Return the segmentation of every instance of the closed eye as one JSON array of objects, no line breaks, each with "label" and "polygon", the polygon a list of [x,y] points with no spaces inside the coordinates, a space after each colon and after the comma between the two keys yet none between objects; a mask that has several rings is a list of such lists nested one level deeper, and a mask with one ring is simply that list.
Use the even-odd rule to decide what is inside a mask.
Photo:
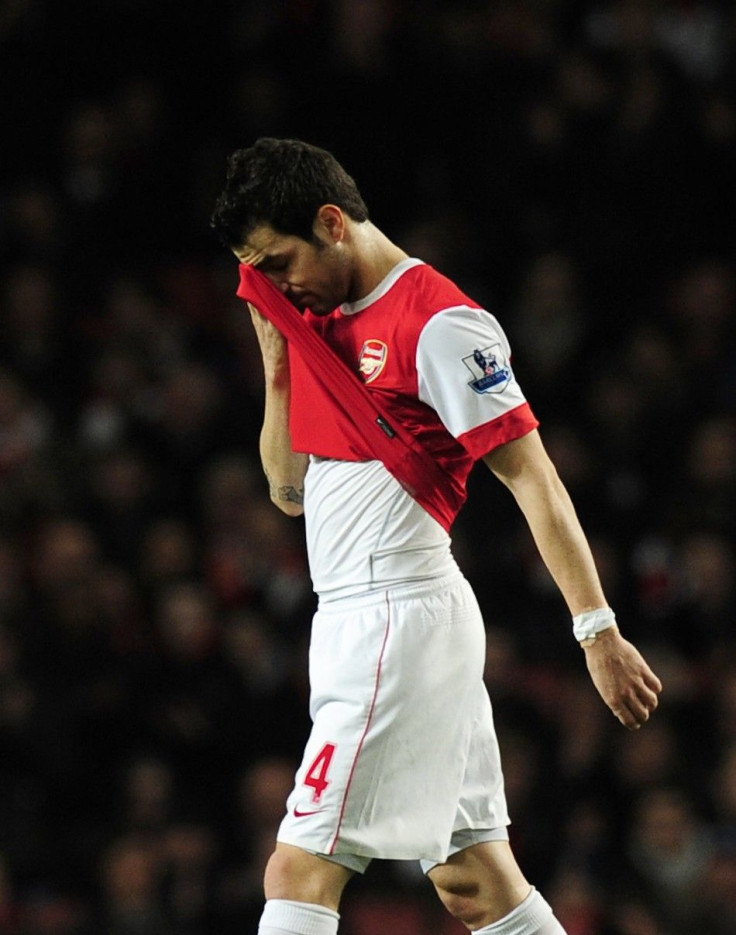
[{"label": "closed eye", "polygon": [[264,273],[278,273],[285,272],[289,266],[289,257],[265,257],[257,266],[257,268]]}]

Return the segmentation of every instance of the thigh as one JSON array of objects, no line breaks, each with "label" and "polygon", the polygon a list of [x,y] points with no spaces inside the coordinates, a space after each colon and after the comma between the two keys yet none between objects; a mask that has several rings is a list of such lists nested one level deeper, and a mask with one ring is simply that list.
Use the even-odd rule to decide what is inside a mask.
[{"label": "thigh", "polygon": [[453,831],[453,845],[449,852],[462,849],[469,842],[463,838],[465,832],[476,829],[504,829],[510,822],[506,800],[500,752],[490,699],[485,684],[480,680],[475,687],[474,696],[468,707],[468,715],[472,721],[472,738],[468,747],[463,778],[459,793]]},{"label": "thigh", "polygon": [[[412,589],[395,589],[379,603],[343,605],[341,610],[317,613],[310,662],[313,728],[278,839],[322,854],[441,861],[446,860],[478,723],[485,635],[477,606],[463,579]],[[494,825],[486,811],[471,826],[488,827]]]}]

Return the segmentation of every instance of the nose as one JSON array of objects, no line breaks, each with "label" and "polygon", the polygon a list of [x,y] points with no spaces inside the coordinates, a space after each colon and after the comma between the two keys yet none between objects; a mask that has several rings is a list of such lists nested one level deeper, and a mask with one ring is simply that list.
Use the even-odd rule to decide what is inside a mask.
[{"label": "nose", "polygon": [[289,288],[289,284],[287,280],[281,277],[273,275],[269,277],[274,285],[283,293],[286,294]]}]

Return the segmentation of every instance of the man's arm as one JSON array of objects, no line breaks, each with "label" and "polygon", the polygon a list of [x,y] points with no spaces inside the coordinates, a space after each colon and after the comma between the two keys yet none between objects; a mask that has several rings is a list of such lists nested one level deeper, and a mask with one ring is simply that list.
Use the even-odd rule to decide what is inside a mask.
[{"label": "man's arm", "polygon": [[265,381],[265,401],[264,420],[260,438],[260,454],[263,468],[269,483],[269,492],[272,502],[288,515],[297,516],[303,513],[304,480],[308,462],[308,455],[292,451],[289,427],[289,406],[291,389],[287,345],[282,335],[252,304],[247,303],[263,357]]},{"label": "man's arm", "polygon": [[[538,432],[534,431],[521,438],[497,447],[483,459],[488,467],[512,492],[527,521],[540,554],[561,592],[573,616],[607,606],[593,557],[570,498],[541,442]],[[661,683],[633,645],[624,639],[615,625],[603,631],[584,649],[588,670],[600,695],[619,720],[629,729],[636,729],[648,720],[650,714],[657,706]]]}]

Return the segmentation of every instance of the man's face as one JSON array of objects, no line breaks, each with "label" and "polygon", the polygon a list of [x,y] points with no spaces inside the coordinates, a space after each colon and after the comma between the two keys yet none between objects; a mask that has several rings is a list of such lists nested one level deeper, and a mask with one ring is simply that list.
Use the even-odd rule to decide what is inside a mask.
[{"label": "man's face", "polygon": [[349,298],[350,268],[348,259],[341,243],[335,243],[327,231],[321,231],[315,226],[315,242],[309,242],[297,236],[279,234],[266,224],[255,229],[241,248],[236,248],[233,252],[242,263],[252,266],[265,274],[301,312],[308,308],[317,315],[326,315]]}]

